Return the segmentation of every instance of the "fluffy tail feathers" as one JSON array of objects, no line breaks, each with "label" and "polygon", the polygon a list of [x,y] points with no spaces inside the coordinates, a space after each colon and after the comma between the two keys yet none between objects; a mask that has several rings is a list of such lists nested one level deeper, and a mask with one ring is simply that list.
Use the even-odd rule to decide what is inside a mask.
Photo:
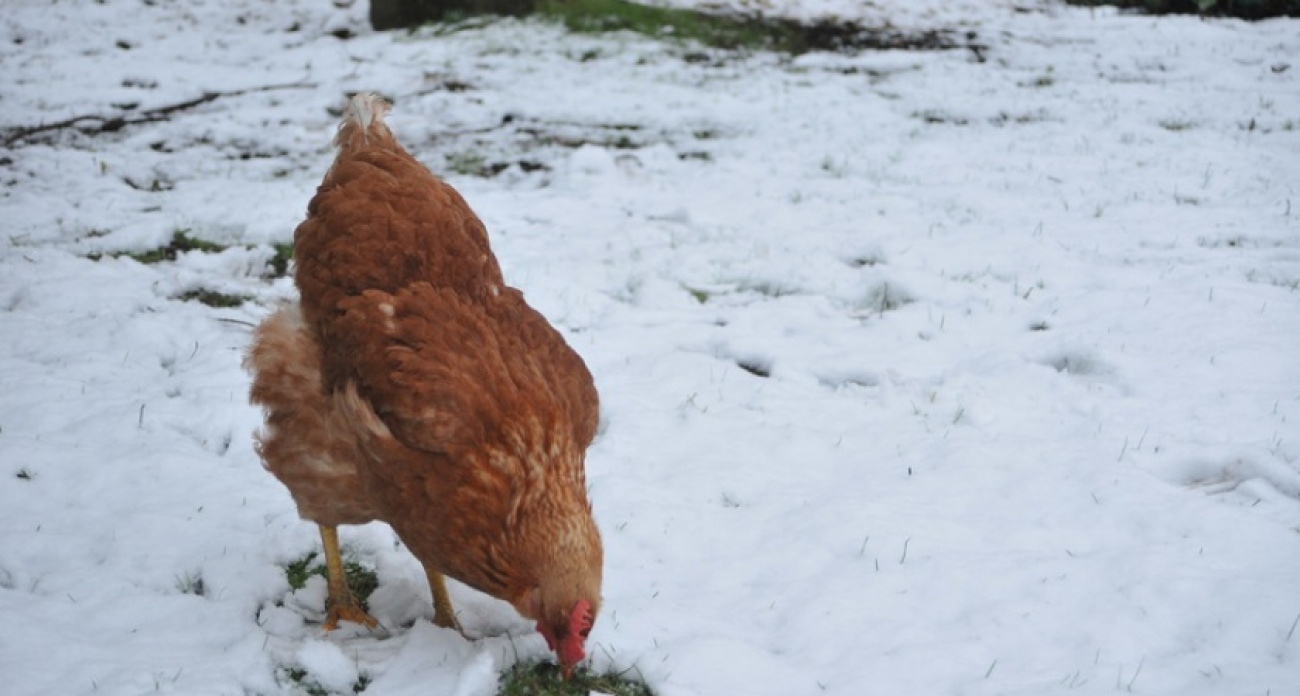
[{"label": "fluffy tail feathers", "polygon": [[391,141],[393,137],[391,132],[384,122],[384,117],[390,110],[389,102],[375,93],[362,92],[352,96],[344,109],[343,118],[333,142],[341,151],[353,150],[370,143],[372,138]]}]

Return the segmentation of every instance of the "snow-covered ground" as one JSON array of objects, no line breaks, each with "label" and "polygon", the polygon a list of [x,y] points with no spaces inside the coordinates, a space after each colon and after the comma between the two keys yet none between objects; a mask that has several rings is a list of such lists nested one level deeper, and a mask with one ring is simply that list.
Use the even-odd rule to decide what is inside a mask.
[{"label": "snow-covered ground", "polygon": [[[250,447],[261,414],[248,405],[240,360],[252,325],[293,291],[290,280],[262,278],[272,243],[287,242],[329,160],[335,110],[348,90],[375,89],[396,100],[391,123],[410,150],[459,188],[487,222],[505,273],[587,358],[603,396],[604,426],[587,459],[591,494],[607,547],[605,609],[593,635],[595,668],[638,672],[661,696],[835,694],[1300,694],[1300,24],[1142,17],[1035,2],[794,2],[748,6],[805,17],[823,14],[976,32],[979,51],[736,56],[627,36],[572,36],[546,23],[509,21],[443,34],[370,33],[363,3],[137,0],[38,2],[7,2],[0,24],[0,126],[31,126],[91,114],[132,117],[211,92],[231,93],[157,121],[93,136],[52,130],[0,151],[0,693],[9,694],[284,694],[304,689],[289,673],[336,693],[490,695],[504,666],[546,654],[544,641],[506,606],[456,585],[452,592],[472,641],[432,626],[422,571],[383,524],[343,529],[345,544],[381,581],[370,603],[393,636],[320,632],[321,582],[291,593],[283,569],[320,543]],[[157,248],[179,230],[232,248],[153,265],[96,254]],[[215,309],[178,297],[200,288],[254,298],[237,309]]]}]

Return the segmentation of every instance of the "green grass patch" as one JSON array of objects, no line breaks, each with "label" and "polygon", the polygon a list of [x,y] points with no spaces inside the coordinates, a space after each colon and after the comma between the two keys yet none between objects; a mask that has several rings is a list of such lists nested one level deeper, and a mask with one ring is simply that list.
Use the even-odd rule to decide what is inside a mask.
[{"label": "green grass patch", "polygon": [[1300,0],[1067,0],[1068,4],[1091,7],[1107,5],[1125,9],[1132,9],[1151,14],[1195,14],[1213,16],[1228,16],[1252,20],[1284,16],[1295,17],[1300,15]]},{"label": "green grass patch", "polygon": [[[330,696],[335,693],[330,691],[311,678],[309,673],[305,670],[300,668],[283,668],[281,672],[282,678],[292,682],[299,689],[308,696]],[[352,693],[360,695],[369,685],[372,679],[363,673],[352,686]]]},{"label": "green grass patch", "polygon": [[689,286],[685,284],[681,284],[681,287],[689,293],[698,303],[703,304],[707,303],[712,298],[712,293],[706,290]]},{"label": "green grass patch", "polygon": [[594,691],[617,696],[654,696],[652,691],[643,683],[626,678],[622,673],[596,674],[584,667],[578,667],[569,681],[563,679],[557,666],[550,662],[518,663],[503,674],[497,696],[586,696]]},{"label": "green grass patch", "polygon": [[1195,128],[1196,124],[1192,121],[1180,119],[1165,119],[1158,122],[1159,127],[1171,132],[1179,132],[1191,130]]},{"label": "green grass patch", "polygon": [[[344,558],[344,569],[346,581],[354,596],[361,604],[363,608],[368,610],[367,600],[378,586],[378,577],[374,570],[368,568],[352,558]],[[306,556],[286,566],[286,577],[292,590],[301,590],[305,585],[308,578],[314,575],[326,577],[326,567],[323,560],[318,561],[319,554],[313,551]]]},{"label": "green grass patch", "polygon": [[307,671],[299,668],[285,669],[284,675],[287,679],[295,684],[308,696],[329,696],[329,692],[317,682],[309,679]]},{"label": "green grass patch", "polygon": [[949,114],[943,111],[935,109],[927,109],[913,112],[909,115],[926,123],[935,125],[942,124],[947,124],[961,126],[969,125],[970,121],[966,117]]},{"label": "green grass patch", "polygon": [[[191,235],[191,230],[187,228],[175,231],[167,243],[159,247],[142,251],[123,251],[88,254],[86,258],[96,262],[106,256],[113,258],[127,257],[146,265],[175,261],[184,253],[196,251],[202,253],[221,253],[231,247]],[[263,277],[274,278],[287,276],[295,248],[291,242],[271,245],[274,253],[268,264],[268,271]],[[86,235],[90,237],[103,236],[108,232],[100,232]],[[234,304],[240,304],[249,298],[242,298]],[[253,249],[252,244],[244,248]],[[217,304],[212,306],[234,306]],[[185,298],[190,299],[204,300],[200,298]]]},{"label": "green grass patch", "polygon": [[446,166],[448,170],[458,175],[486,177],[490,174],[489,164],[485,155],[475,151],[463,151],[459,152],[448,153],[445,157]]},{"label": "green grass patch", "polygon": [[954,48],[973,43],[959,44],[950,31],[934,30],[910,33],[891,28],[868,28],[850,21],[825,19],[810,23],[788,19],[731,13],[715,13],[683,8],[657,7],[619,0],[538,0],[537,10],[540,15],[561,21],[570,31],[586,33],[628,31],[660,39],[669,38],[727,50],[769,50],[800,54],[812,51],[848,52],[893,49],[930,50]]},{"label": "green grass patch", "polygon": [[197,251],[205,253],[219,253],[228,247],[216,243],[190,236],[190,229],[175,230],[169,243],[156,249],[135,253],[126,254],[141,263],[146,264],[157,263],[163,261],[174,261],[180,254],[192,251]]},{"label": "green grass patch", "polygon": [[[115,258],[125,256],[143,264],[151,264],[176,260],[180,254],[191,251],[200,251],[206,253],[217,253],[224,251],[227,247],[216,243],[190,236],[191,229],[176,230],[168,243],[158,248],[136,252],[111,252],[106,255]],[[92,254],[87,257],[98,262],[105,254]]]},{"label": "green grass patch", "polygon": [[670,37],[682,40],[693,40],[709,46],[728,49],[762,49],[771,47],[773,43],[785,43],[787,37],[775,36],[758,23],[742,18],[708,14],[693,10],[678,8],[656,7],[617,0],[541,0],[538,11],[543,15],[561,20],[570,31],[588,33],[628,31],[658,38]]},{"label": "green grass patch", "polygon": [[274,244],[273,247],[275,253],[269,263],[272,271],[271,277],[277,278],[287,276],[290,263],[294,256],[294,244],[292,242],[281,244]]},{"label": "green grass patch", "polygon": [[231,308],[238,307],[251,299],[245,296],[228,294],[206,289],[198,289],[185,292],[175,298],[184,301],[195,301],[213,308]]},{"label": "green grass patch", "polygon": [[184,574],[176,577],[175,585],[177,590],[184,594],[190,594],[201,597],[206,595],[207,588],[201,574],[197,573],[192,574],[188,572]]}]

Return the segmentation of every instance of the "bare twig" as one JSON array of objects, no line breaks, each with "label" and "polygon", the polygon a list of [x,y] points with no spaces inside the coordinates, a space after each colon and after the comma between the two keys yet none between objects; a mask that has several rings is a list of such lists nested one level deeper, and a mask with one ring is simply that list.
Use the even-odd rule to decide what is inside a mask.
[{"label": "bare twig", "polygon": [[1134,684],[1141,672],[1145,662],[1145,655],[1140,661],[1132,677],[1129,681],[1126,688],[1128,692],[1132,692]]},{"label": "bare twig", "polygon": [[92,114],[78,116],[60,121],[32,126],[18,126],[5,129],[4,144],[7,147],[37,134],[74,127],[80,124],[90,124],[90,132],[94,134],[118,131],[128,126],[167,120],[171,114],[198,106],[225,97],[240,96],[253,93],[289,89],[301,89],[315,87],[314,83],[299,82],[224,91],[209,91],[193,99],[143,110],[129,115],[107,116]]}]

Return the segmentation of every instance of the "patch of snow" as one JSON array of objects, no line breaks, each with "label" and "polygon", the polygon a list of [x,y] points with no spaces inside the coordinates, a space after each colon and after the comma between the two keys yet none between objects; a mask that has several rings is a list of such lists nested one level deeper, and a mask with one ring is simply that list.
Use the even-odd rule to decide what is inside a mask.
[{"label": "patch of snow", "polygon": [[357,682],[360,675],[354,660],[348,657],[338,645],[327,640],[315,639],[306,639],[296,653],[297,662],[306,673],[305,679],[333,692],[349,692]]}]

